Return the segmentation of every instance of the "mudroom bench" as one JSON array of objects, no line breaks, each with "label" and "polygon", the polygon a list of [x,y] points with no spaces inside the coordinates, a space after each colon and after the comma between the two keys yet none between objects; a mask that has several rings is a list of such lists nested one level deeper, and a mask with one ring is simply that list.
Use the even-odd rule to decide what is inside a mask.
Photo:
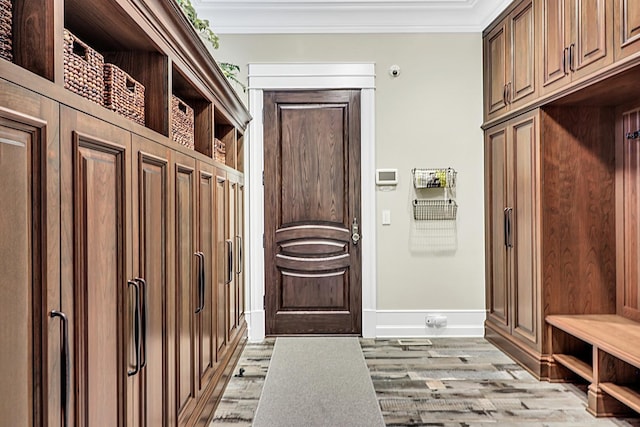
[{"label": "mudroom bench", "polygon": [[549,373],[549,381],[554,382],[571,381],[577,375],[588,382],[588,411],[597,417],[627,415],[632,411],[640,412],[640,323],[618,315],[608,314],[599,315],[550,315],[546,317],[551,359]]}]

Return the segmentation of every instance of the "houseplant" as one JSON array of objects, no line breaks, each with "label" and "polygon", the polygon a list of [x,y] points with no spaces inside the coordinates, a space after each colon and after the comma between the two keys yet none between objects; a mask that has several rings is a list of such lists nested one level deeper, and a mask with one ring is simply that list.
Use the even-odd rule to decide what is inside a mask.
[{"label": "houseplant", "polygon": [[[187,18],[196,30],[203,38],[209,42],[214,49],[219,48],[219,38],[213,31],[208,20],[199,18],[196,11],[191,2],[191,0],[175,0]],[[223,62],[218,62],[219,66],[226,78],[240,85],[245,92],[247,87],[239,80],[237,75],[240,70],[239,66],[234,64]]]}]

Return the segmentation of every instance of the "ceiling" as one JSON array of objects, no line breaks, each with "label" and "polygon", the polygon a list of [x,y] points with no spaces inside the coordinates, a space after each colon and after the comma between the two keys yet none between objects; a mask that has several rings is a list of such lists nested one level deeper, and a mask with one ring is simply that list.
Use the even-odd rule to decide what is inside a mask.
[{"label": "ceiling", "polygon": [[512,0],[312,0],[191,0],[200,18],[209,20],[214,31],[219,34],[294,33],[397,33],[420,32],[481,32]]}]

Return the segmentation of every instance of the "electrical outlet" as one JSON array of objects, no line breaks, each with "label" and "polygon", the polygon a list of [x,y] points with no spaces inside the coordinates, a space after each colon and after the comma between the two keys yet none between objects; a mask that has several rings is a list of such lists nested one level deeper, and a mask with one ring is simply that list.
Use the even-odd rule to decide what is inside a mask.
[{"label": "electrical outlet", "polygon": [[447,317],[443,315],[428,315],[426,318],[426,325],[429,327],[441,328],[446,326],[447,324]]}]

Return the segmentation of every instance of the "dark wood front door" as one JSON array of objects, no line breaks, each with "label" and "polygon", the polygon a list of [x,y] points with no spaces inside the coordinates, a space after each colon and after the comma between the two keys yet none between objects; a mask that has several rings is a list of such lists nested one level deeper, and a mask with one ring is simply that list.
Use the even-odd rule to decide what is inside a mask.
[{"label": "dark wood front door", "polygon": [[265,92],[264,101],[265,191],[265,257],[266,279],[265,289],[266,333],[270,335],[279,334],[361,334],[361,242],[353,239],[353,225],[360,223],[360,101],[359,91],[335,90],[326,91]]}]

